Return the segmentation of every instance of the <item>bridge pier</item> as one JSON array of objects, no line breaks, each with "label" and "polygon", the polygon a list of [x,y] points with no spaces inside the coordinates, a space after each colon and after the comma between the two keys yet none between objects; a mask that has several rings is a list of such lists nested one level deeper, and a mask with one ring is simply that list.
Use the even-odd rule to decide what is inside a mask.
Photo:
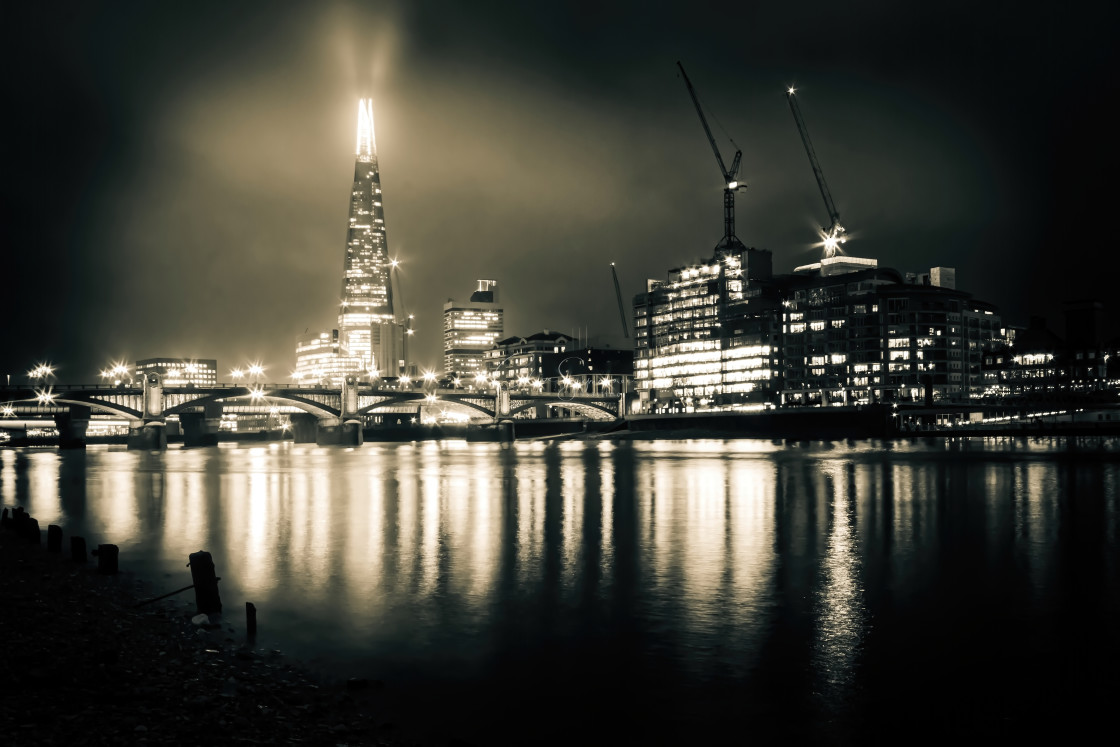
[{"label": "bridge pier", "polygon": [[71,405],[66,413],[59,413],[54,416],[55,425],[59,432],[59,449],[84,449],[86,445],[86,434],[90,420],[91,408],[79,405]]},{"label": "bridge pier", "polygon": [[211,401],[204,404],[201,412],[182,412],[179,416],[185,447],[217,446],[220,428],[222,409],[222,403]]},{"label": "bridge pier", "polygon": [[317,443],[318,417],[309,413],[295,413],[290,416],[290,420],[294,443]]},{"label": "bridge pier", "polygon": [[127,444],[127,450],[166,450],[167,442],[165,422],[160,421],[150,421],[152,422],[131,424]]},{"label": "bridge pier", "polygon": [[363,442],[362,422],[355,420],[318,420],[315,440],[318,446],[360,446]]}]

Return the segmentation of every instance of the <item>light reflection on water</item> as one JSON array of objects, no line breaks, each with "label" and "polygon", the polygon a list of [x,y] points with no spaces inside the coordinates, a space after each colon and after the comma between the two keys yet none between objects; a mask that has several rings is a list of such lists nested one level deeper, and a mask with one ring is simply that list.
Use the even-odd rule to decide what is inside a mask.
[{"label": "light reflection on water", "polygon": [[788,445],[766,441],[656,441],[631,444],[520,445],[510,450],[462,442],[364,446],[359,449],[326,449],[288,444],[140,453],[93,447],[86,452],[0,450],[0,496],[6,506],[23,505],[41,522],[121,547],[120,564],[163,589],[183,585],[188,554],[208,549],[215,557],[228,619],[238,623],[243,602],[252,600],[260,612],[262,644],[300,655],[341,674],[423,681],[529,683],[573,668],[610,674],[609,682],[587,687],[651,689],[650,709],[670,692],[676,708],[713,722],[725,695],[737,693],[757,717],[804,718],[810,738],[815,721],[854,729],[908,675],[893,660],[923,656],[913,642],[949,638],[967,668],[978,615],[1010,621],[1020,644],[1038,644],[1060,626],[1070,577],[1099,600],[1093,610],[1115,611],[1120,531],[1117,449],[1085,457],[1052,442],[915,442]]}]

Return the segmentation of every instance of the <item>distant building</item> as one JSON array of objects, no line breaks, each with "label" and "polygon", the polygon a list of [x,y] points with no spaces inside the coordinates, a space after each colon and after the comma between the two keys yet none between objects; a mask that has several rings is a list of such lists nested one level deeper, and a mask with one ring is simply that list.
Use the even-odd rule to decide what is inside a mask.
[{"label": "distant building", "polygon": [[361,359],[352,355],[341,345],[339,330],[306,334],[297,339],[296,367],[293,379],[300,383],[340,386],[344,377],[351,375],[360,375],[365,371]]},{"label": "distant building", "polygon": [[472,376],[485,370],[486,353],[504,333],[503,310],[497,302],[496,280],[477,280],[478,286],[467,302],[458,302],[450,298],[443,306],[444,346],[444,370],[447,375]]},{"label": "distant building", "polygon": [[552,392],[573,388],[590,393],[620,393],[631,388],[634,369],[634,354],[632,350],[590,344],[579,346],[573,337],[547,330],[525,337],[509,337],[498,341],[486,355],[486,369],[490,380],[498,379],[506,388],[513,390]]},{"label": "distant building", "polygon": [[164,386],[183,386],[187,385],[204,386],[213,386],[217,384],[217,367],[215,359],[150,358],[136,361],[135,368],[137,379],[148,373],[158,373],[162,378]]}]

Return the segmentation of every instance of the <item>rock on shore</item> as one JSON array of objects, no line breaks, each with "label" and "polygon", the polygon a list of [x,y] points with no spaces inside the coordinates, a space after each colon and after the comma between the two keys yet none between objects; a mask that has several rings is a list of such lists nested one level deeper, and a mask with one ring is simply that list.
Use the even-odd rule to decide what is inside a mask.
[{"label": "rock on shore", "polygon": [[261,653],[235,643],[230,626],[192,624],[193,607],[172,600],[136,607],[137,602],[153,596],[126,573],[99,576],[92,565],[81,565],[6,531],[0,531],[0,741],[9,745],[169,744],[174,745],[226,744],[409,745],[393,730],[392,721],[379,705],[379,688],[363,682],[331,683],[319,681],[274,653]]}]

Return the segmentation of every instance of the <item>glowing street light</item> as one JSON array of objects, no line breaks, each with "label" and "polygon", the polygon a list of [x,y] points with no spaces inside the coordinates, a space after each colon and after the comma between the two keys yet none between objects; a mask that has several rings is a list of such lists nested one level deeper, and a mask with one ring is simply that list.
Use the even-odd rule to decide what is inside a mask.
[{"label": "glowing street light", "polygon": [[52,404],[56,396],[53,392],[52,387],[48,387],[45,389],[35,389],[36,398],[39,404]]},{"label": "glowing street light", "polygon": [[250,390],[249,394],[251,399],[255,401],[259,401],[265,397],[263,388],[259,387],[255,387]]},{"label": "glowing street light", "polygon": [[248,373],[251,377],[258,378],[263,375],[265,368],[259,363],[254,362],[248,366]]},{"label": "glowing street light", "polygon": [[244,377],[244,372],[240,368],[236,368],[230,371],[230,376],[235,380],[239,381]]},{"label": "glowing street light", "polygon": [[9,404],[5,404],[0,411],[3,417],[15,417],[14,408]]}]

